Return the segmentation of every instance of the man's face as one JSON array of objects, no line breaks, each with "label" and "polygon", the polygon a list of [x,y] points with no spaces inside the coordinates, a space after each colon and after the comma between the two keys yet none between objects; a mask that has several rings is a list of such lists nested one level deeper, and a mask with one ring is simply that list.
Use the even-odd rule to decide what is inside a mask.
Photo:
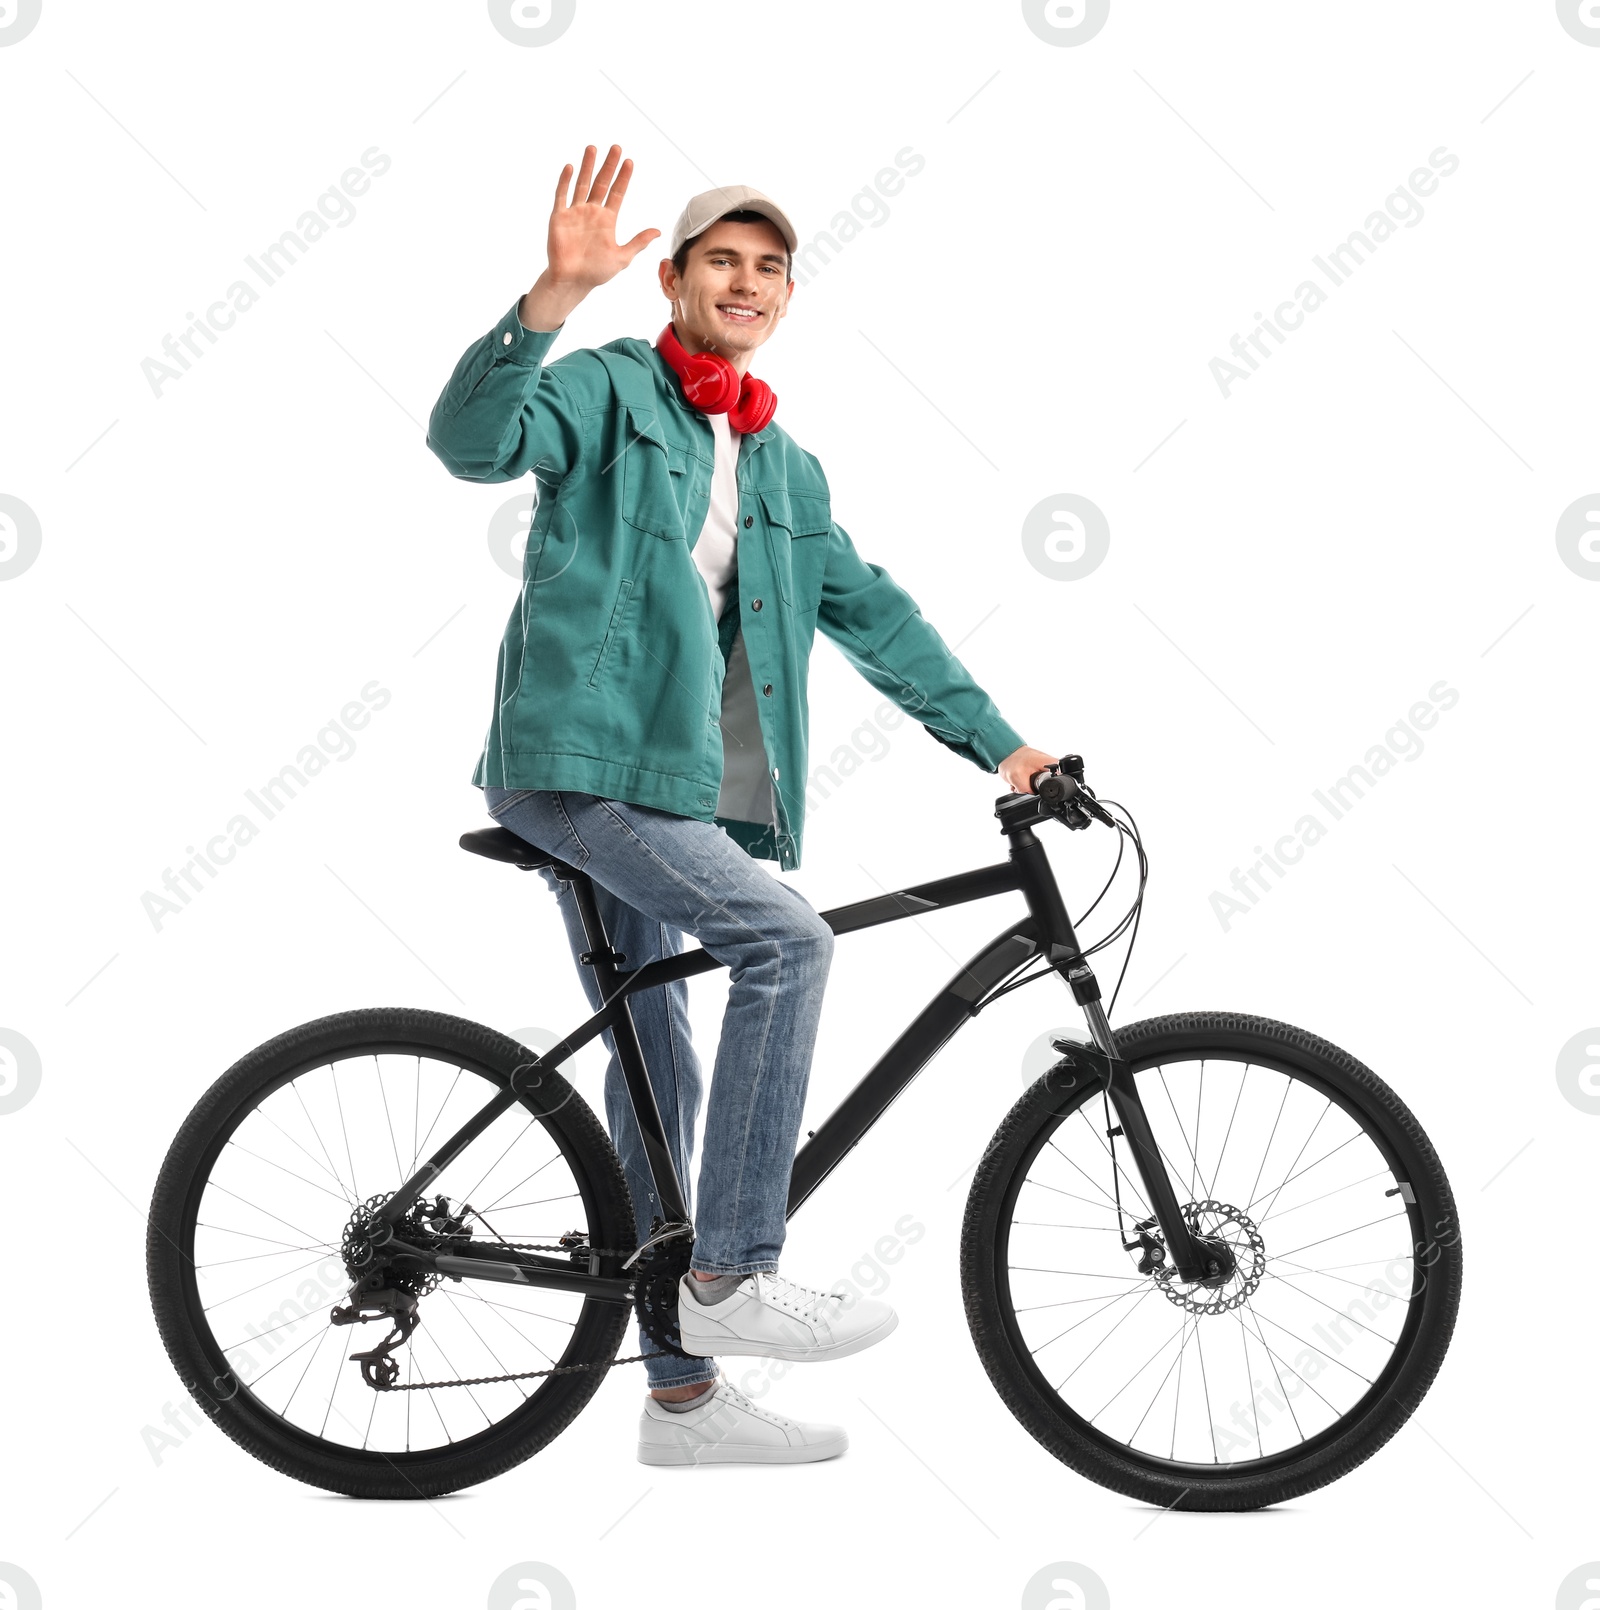
[{"label": "man's face", "polygon": [[786,280],[786,252],[783,238],[776,226],[766,221],[757,223],[717,221],[691,245],[683,274],[678,276],[669,258],[659,268],[663,292],[674,304],[674,321],[687,350],[711,350],[730,360],[743,373],[755,349],[767,340],[786,311],[793,282]]}]

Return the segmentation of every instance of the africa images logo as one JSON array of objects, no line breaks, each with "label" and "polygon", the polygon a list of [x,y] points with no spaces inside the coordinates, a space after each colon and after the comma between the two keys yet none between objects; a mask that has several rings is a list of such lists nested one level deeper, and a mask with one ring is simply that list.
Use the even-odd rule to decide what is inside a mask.
[{"label": "africa images logo", "polygon": [[1074,47],[1087,43],[1099,33],[1109,18],[1110,0],[1023,0],[1022,9],[1027,27],[1040,39],[1051,46]]}]

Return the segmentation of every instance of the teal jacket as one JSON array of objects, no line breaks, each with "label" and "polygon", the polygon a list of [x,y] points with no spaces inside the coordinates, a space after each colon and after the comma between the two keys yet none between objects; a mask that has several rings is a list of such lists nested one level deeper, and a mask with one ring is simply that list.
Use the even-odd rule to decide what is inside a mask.
[{"label": "teal jacket", "polygon": [[500,647],[493,716],[472,781],[476,786],[582,791],[720,824],[751,856],[794,870],[801,862],[808,769],[807,665],[819,627],[868,681],[954,751],[990,773],[1023,742],[888,571],[864,560],[832,514],[828,484],[819,464],[775,423],[739,439],[737,575],[720,621],[713,620],[705,583],[689,555],[707,515],[713,466],[712,427],[684,398],[677,378],[650,343],[629,337],[544,362],[559,332],[525,331],[513,307],[465,351],[431,412],[427,444],[454,476],[473,482],[504,482],[532,473],[539,488],[525,553],[523,584]]}]

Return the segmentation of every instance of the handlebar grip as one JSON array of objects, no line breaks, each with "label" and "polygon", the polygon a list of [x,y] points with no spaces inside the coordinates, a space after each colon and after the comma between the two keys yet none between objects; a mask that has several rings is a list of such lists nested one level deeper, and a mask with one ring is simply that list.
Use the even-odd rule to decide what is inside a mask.
[{"label": "handlebar grip", "polygon": [[1061,758],[1054,770],[1043,770],[1030,775],[1029,782],[1034,792],[1040,792],[1040,779],[1059,775],[1063,775],[1074,780],[1079,784],[1083,784],[1085,767],[1082,755],[1070,754]]},{"label": "handlebar grip", "polygon": [[1082,779],[1083,765],[1081,757],[1074,755],[1063,758],[1060,771],[1036,773],[1030,778],[1040,799],[1071,828],[1087,827],[1091,818],[1114,828],[1116,821],[1095,798]]}]

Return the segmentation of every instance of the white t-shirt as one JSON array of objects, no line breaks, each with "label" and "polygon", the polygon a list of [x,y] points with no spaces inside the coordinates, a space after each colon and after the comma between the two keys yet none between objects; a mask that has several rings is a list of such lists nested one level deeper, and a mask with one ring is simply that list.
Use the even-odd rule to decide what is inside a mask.
[{"label": "white t-shirt", "polygon": [[714,435],[715,459],[706,520],[691,555],[705,581],[710,597],[713,620],[719,619],[726,601],[727,590],[736,573],[737,522],[739,500],[736,472],[739,444],[725,413],[707,415]]},{"label": "white t-shirt", "polygon": [[[738,821],[775,822],[771,782],[752,676],[741,628],[734,637],[725,676],[720,717],[724,746],[724,771],[716,810],[719,816]],[[736,588],[739,497],[736,472],[740,439],[731,429],[726,414],[710,414],[715,453],[707,517],[690,555],[706,583],[713,621],[721,619],[730,589]]]}]

